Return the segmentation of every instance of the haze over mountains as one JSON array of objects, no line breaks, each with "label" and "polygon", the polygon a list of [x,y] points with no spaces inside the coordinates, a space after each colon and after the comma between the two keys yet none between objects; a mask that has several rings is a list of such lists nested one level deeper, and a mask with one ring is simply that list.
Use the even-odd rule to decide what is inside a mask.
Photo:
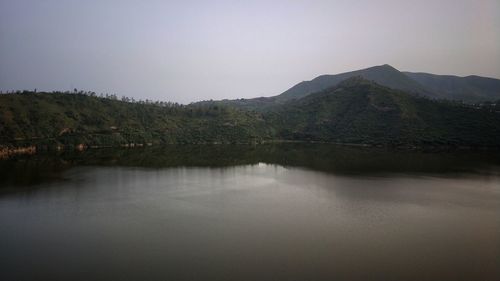
[{"label": "haze over mountains", "polygon": [[359,76],[390,88],[404,91],[411,94],[424,96],[433,99],[443,99],[460,101],[468,103],[478,103],[488,101],[495,101],[500,99],[500,80],[498,79],[475,76],[470,76],[462,77],[447,75],[438,75],[426,73],[402,72],[387,64],[354,71],[332,75],[321,75],[309,81],[304,81],[297,84],[281,94],[273,97],[263,97],[250,99],[228,100],[220,101],[223,103],[249,109],[262,109],[277,103],[280,104],[294,99],[298,99],[319,91],[335,86],[342,81],[352,77]]},{"label": "haze over mountains", "polygon": [[461,77],[449,75],[439,75],[424,73],[403,72],[404,74],[425,87],[425,89],[429,91],[429,96],[433,98],[456,100],[462,100],[465,102],[474,102],[495,101],[500,99],[500,80],[498,79],[484,77],[472,75],[464,77]]}]

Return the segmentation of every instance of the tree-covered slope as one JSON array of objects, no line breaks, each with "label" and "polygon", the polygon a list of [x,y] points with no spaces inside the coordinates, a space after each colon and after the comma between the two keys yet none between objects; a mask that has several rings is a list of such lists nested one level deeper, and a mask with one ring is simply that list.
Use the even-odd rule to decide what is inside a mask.
[{"label": "tree-covered slope", "polygon": [[212,104],[176,105],[157,103],[134,103],[80,94],[46,93],[28,93],[0,95],[0,145],[20,146],[33,145],[61,145],[72,146],[82,144],[89,146],[117,146],[130,144],[209,143],[256,143],[264,141],[317,141],[362,144],[406,146],[444,145],[451,146],[500,146],[500,108],[494,106],[480,107],[428,99],[385,87],[360,77],[354,77],[341,82],[336,86],[301,98],[275,104],[262,111],[242,110],[235,107]]},{"label": "tree-covered slope", "polygon": [[208,143],[221,142],[226,143],[259,141],[259,138],[266,136],[264,122],[253,113],[232,108],[217,106],[191,106],[133,103],[79,94],[47,93],[0,94],[0,143],[40,143],[73,145],[82,144],[102,146],[112,146],[130,143]]},{"label": "tree-covered slope", "polygon": [[282,138],[347,143],[385,144],[400,145],[446,145],[495,146],[500,145],[500,113],[490,110],[473,108],[456,103],[449,103],[431,100],[426,98],[413,96],[406,93],[385,87],[359,77],[355,77],[342,82],[337,86],[287,103],[277,111],[267,113],[267,117]]}]

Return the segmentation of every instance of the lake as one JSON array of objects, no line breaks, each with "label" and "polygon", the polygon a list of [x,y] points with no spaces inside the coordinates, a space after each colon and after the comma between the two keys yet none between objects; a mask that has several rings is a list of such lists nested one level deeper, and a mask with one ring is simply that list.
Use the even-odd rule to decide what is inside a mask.
[{"label": "lake", "polygon": [[252,145],[228,145],[173,146],[129,149],[96,149],[83,152],[45,153],[0,161],[0,280],[441,280],[500,280],[500,155],[495,152],[454,151],[448,152],[419,152],[313,144]]}]

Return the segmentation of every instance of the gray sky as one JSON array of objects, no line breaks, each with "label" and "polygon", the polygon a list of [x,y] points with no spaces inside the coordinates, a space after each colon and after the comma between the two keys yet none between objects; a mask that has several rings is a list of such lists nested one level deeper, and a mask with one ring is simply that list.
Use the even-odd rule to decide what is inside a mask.
[{"label": "gray sky", "polygon": [[420,71],[442,74],[468,75],[472,74],[500,78],[500,0],[462,0],[376,1],[372,0],[344,1],[203,1],[59,0],[0,0],[0,90],[26,89],[53,90],[79,89],[159,100],[167,100],[186,103],[199,100],[277,95],[302,80],[308,80],[322,74],[333,74],[387,63],[401,70]]}]

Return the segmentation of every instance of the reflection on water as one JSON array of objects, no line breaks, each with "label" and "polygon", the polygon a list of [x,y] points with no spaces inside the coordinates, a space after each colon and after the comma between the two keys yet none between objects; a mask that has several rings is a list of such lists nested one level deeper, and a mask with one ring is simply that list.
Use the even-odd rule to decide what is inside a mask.
[{"label": "reflection on water", "polygon": [[500,177],[499,158],[491,153],[430,153],[402,152],[323,145],[289,145],[260,146],[176,146],[136,150],[93,150],[78,154],[46,155],[0,162],[3,194],[0,198],[0,279],[5,280],[500,280]]},{"label": "reflection on water", "polygon": [[500,163],[500,152],[482,151],[420,152],[387,150],[383,149],[351,147],[323,144],[281,144],[279,145],[259,145],[255,146],[237,145],[175,145],[135,149],[98,149],[81,152],[49,153],[33,156],[21,156],[8,160],[0,161],[0,187],[29,186],[43,182],[62,179],[61,172],[76,166],[120,166],[154,168],[183,167],[229,167],[239,165],[252,165],[260,163],[275,164],[287,167],[298,167],[335,174],[370,176],[393,174],[406,174],[413,175],[418,174],[442,176],[460,176],[478,174],[498,174]]}]

